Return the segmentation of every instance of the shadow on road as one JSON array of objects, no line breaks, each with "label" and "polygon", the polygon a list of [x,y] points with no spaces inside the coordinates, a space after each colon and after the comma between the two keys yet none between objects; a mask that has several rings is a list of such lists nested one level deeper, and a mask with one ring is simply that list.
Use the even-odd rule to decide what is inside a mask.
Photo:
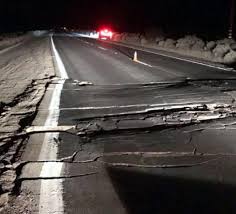
[{"label": "shadow on road", "polygon": [[160,214],[179,213],[190,214],[198,213],[205,214],[217,213],[221,214],[226,213],[236,213],[236,205],[235,201],[236,195],[236,190],[234,186],[216,183],[212,183],[195,180],[189,180],[186,178],[182,179],[160,175],[154,175],[153,173],[128,169],[114,168],[108,167],[107,170],[116,191],[129,214],[152,214],[156,213]]}]

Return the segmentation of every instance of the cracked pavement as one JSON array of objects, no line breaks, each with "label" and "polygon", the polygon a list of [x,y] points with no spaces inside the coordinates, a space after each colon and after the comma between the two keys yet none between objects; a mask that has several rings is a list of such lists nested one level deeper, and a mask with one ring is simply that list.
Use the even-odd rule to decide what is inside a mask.
[{"label": "cracked pavement", "polygon": [[[236,135],[235,104],[236,78],[233,72],[223,72],[211,69],[208,74],[205,67],[193,66],[165,59],[159,61],[160,66],[172,66],[171,71],[180,75],[167,73],[135,64],[120,50],[95,41],[91,42],[93,46],[73,38],[55,37],[55,43],[70,79],[64,80],[59,77],[51,79],[46,88],[43,80],[37,80],[37,90],[32,86],[24,90],[29,90],[33,100],[37,97],[40,104],[36,109],[37,113],[32,123],[20,128],[18,132],[0,136],[2,140],[21,139],[21,146],[17,153],[17,159],[13,163],[2,166],[6,176],[14,174],[12,182],[6,183],[5,187],[11,189],[18,205],[20,195],[25,202],[30,198],[33,202],[25,205],[30,213],[40,213],[41,206],[50,204],[57,205],[56,209],[47,211],[47,213],[82,213],[97,214],[112,213],[116,214],[139,213],[235,213],[236,209],[234,198],[236,194],[235,185],[236,150],[235,143]],[[58,108],[50,104],[53,96],[58,87],[63,87]],[[58,123],[44,123],[51,113],[53,122],[58,115]],[[56,198],[63,201],[63,208],[52,200]],[[144,56],[154,63],[156,56]],[[12,116],[24,115],[24,110],[18,111]],[[38,93],[45,93],[43,99],[39,101]],[[50,169],[50,174],[41,172],[46,168]],[[96,43],[108,50],[97,49]],[[48,188],[51,192],[45,191],[42,186]],[[9,214],[17,211],[10,209]]]},{"label": "cracked pavement", "polygon": [[[143,213],[158,209],[162,213],[171,212],[175,209],[184,210],[184,212],[194,209],[199,212],[204,209],[196,207],[208,201],[211,209],[218,212],[230,208],[234,208],[231,197],[234,193],[233,188],[229,189],[228,185],[234,185],[234,165],[236,154],[234,143],[235,131],[235,107],[230,89],[221,88],[222,81],[209,89],[211,82],[191,82],[183,84],[172,84],[103,86],[89,85],[84,87],[74,84],[73,80],[68,80],[64,85],[62,100],[67,98],[70,92],[70,99],[61,104],[61,110],[58,127],[44,127],[39,118],[26,132],[29,136],[36,135],[38,139],[46,132],[60,132],[59,137],[52,142],[59,147],[58,159],[36,160],[32,148],[38,146],[31,140],[30,150],[26,150],[26,158],[23,158],[19,181],[23,189],[44,179],[48,180],[63,179],[63,195],[67,212],[76,213],[76,209],[99,213],[106,209],[117,208],[116,213]],[[64,164],[64,170],[60,176],[42,177],[34,170],[43,166],[43,164]],[[39,112],[43,115],[46,110],[40,107]],[[137,99],[133,96],[135,91],[139,91]],[[120,103],[116,107],[108,102]],[[214,202],[219,200],[223,200],[218,206]],[[178,204],[175,198],[177,194],[179,198]],[[103,201],[110,201],[105,205]],[[203,188],[206,192],[203,197]],[[183,191],[183,196],[178,195]],[[93,103],[94,109],[89,103]],[[183,104],[183,100],[188,101]],[[158,197],[158,202],[154,199]]]}]

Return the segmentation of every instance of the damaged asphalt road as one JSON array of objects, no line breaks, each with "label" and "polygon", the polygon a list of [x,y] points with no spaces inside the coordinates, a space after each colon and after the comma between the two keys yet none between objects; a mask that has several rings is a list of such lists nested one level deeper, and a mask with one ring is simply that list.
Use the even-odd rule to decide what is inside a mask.
[{"label": "damaged asphalt road", "polygon": [[1,140],[20,139],[22,147],[17,150],[17,159],[12,163],[3,165],[5,178],[13,174],[11,182],[7,183],[18,202],[9,205],[14,209],[4,213],[23,213],[27,206],[27,213],[66,213],[70,214],[79,213],[101,214],[108,213],[120,214],[135,213],[235,213],[236,209],[234,198],[236,194],[235,185],[235,164],[236,152],[235,146],[236,124],[235,117],[236,81],[234,72],[219,70],[202,66],[165,59],[160,61],[165,69],[158,69],[135,63],[124,55],[109,47],[97,48],[96,43],[90,44],[75,40],[75,38],[55,37],[55,45],[64,64],[65,72],[50,80],[43,99],[36,107],[37,114],[33,122],[21,128],[20,132],[2,136]]},{"label": "damaged asphalt road", "polygon": [[[66,213],[75,213],[86,209],[86,213],[101,213],[117,208],[112,212],[119,213],[149,213],[153,212],[168,213],[179,211],[183,213],[220,213],[230,210],[226,213],[232,213],[236,208],[233,198],[236,193],[234,171],[236,155],[235,146],[236,129],[234,92],[235,80],[226,80],[214,81],[210,80],[198,81],[187,81],[175,83],[114,85],[100,86],[94,85],[80,86],[77,81],[69,80],[64,85],[61,102],[59,123],[57,127],[43,126],[38,122],[26,130],[25,134],[31,136],[37,135],[39,137],[48,132],[57,132],[61,134],[52,142],[59,147],[57,160],[34,160],[25,158],[17,168],[19,176],[17,180],[18,187],[24,187],[42,180],[48,180],[63,179],[63,195]],[[64,164],[64,170],[60,176],[45,177],[32,173],[32,169],[39,168],[44,164]],[[44,114],[44,109],[39,109],[40,113]],[[58,84],[55,80],[54,84]]]},{"label": "damaged asphalt road", "polygon": [[[65,179],[64,184],[64,197],[67,213],[76,213],[76,210],[86,210],[91,213],[101,213],[105,210],[111,210],[115,208],[114,213],[175,213],[179,211],[183,213],[233,213],[236,208],[233,199],[236,193],[234,188],[235,182],[235,135],[235,119],[234,92],[230,92],[229,87],[224,91],[228,85],[227,81],[214,82],[214,88],[211,81],[207,84],[199,81],[182,84],[170,84],[118,86],[107,87],[99,86],[89,86],[82,88],[72,84],[65,84],[62,99],[71,98],[61,105],[62,110],[59,125],[76,125],[76,127],[60,134],[59,158],[63,158],[77,151],[72,164],[66,164],[65,174],[75,175],[79,172],[83,173],[96,172],[97,174],[84,178]],[[116,102],[117,106],[111,105]]]}]

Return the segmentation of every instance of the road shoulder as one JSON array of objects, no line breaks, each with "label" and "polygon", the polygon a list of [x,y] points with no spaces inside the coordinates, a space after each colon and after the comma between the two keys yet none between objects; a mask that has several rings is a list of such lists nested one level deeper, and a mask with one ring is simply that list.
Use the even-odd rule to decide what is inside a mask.
[{"label": "road shoulder", "polygon": [[[36,115],[38,107],[43,97],[48,86],[55,74],[52,56],[51,54],[50,37],[39,37],[37,38],[33,38],[29,41],[16,49],[3,53],[0,60],[1,73],[0,82],[1,80],[0,90],[0,114],[0,130],[1,128],[0,139],[1,143],[0,145],[1,153],[0,157],[1,163],[1,171],[0,182],[1,188],[0,205],[2,213],[12,213],[8,210],[14,209],[21,210],[21,209],[9,205],[3,209],[4,205],[7,205],[8,201],[15,198],[14,193],[17,176],[17,162],[21,153],[21,149],[24,145],[28,136],[22,132],[25,128],[31,124]],[[21,206],[25,206],[23,202]]]}]

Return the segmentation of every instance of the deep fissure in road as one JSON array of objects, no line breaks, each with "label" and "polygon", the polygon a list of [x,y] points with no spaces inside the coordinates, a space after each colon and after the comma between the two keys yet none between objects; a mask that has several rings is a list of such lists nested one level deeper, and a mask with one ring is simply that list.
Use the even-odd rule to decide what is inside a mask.
[{"label": "deep fissure in road", "polygon": [[[158,212],[162,213],[175,212],[180,209],[184,213],[200,213],[214,212],[219,213],[235,206],[231,197],[235,194],[235,189],[227,184],[230,179],[226,172],[235,173],[229,169],[234,165],[233,161],[236,157],[231,144],[233,139],[228,137],[226,141],[222,141],[222,137],[234,135],[235,119],[234,94],[230,92],[234,87],[234,81],[223,80],[219,81],[207,80],[203,81],[197,81],[193,84],[161,85],[149,85],[91,86],[81,87],[75,84],[71,85],[65,85],[65,94],[69,91],[78,95],[77,100],[85,95],[88,99],[83,102],[81,107],[75,108],[63,108],[58,130],[64,123],[77,126],[62,132],[57,140],[60,149],[59,158],[69,157],[76,151],[73,161],[65,162],[67,170],[72,176],[77,172],[88,172],[95,169],[96,174],[88,177],[86,182],[81,179],[77,181],[90,194],[94,192],[99,195],[95,182],[103,173],[103,169],[107,173],[115,191],[125,208],[132,213]],[[133,105],[127,101],[135,90],[140,90],[138,103],[143,103],[141,99],[145,99],[149,90],[157,92],[150,95],[152,96],[169,98],[165,96],[165,90],[176,92],[170,99],[174,101],[168,105],[163,100],[163,105]],[[192,96],[193,103],[183,103],[183,99],[174,96],[179,93],[184,99],[188,94],[177,92],[187,87],[201,89],[211,88],[210,94],[203,100]],[[87,195],[74,201],[68,199],[77,195],[70,189],[71,185],[67,178],[64,182],[65,188],[69,189],[72,195],[66,192],[64,196],[66,202],[66,209],[77,206],[73,203],[78,203],[82,205],[83,201],[89,200]],[[100,104],[107,96],[116,96],[120,99],[127,99],[126,105],[121,102],[118,106]],[[94,98],[93,103],[96,107],[86,108],[91,101],[90,96]],[[207,140],[215,135],[213,143]],[[91,184],[95,189],[91,190],[87,185]],[[70,120],[65,116],[71,115]],[[71,182],[77,182],[73,178]],[[180,101],[174,103],[176,99]]]},{"label": "deep fissure in road", "polygon": [[[207,81],[191,83],[166,84],[101,86],[82,84],[69,80],[65,87],[64,92],[79,93],[79,97],[85,93],[87,97],[96,95],[99,99],[116,94],[122,98],[122,93],[128,94],[140,89],[140,97],[144,92],[144,98],[150,91],[157,91],[155,96],[159,99],[163,93],[166,98],[171,95],[165,96],[166,91],[173,90],[179,96],[188,96],[181,91],[186,87],[206,88],[211,87],[211,91],[208,97],[217,96],[218,103],[211,99],[199,102],[199,97],[193,98],[194,102],[181,103],[182,98],[177,102],[173,102],[168,105],[164,102],[147,104],[143,105],[142,99],[136,104],[109,106],[99,105],[94,108],[86,107],[86,103],[80,108],[71,109],[62,107],[61,118],[58,127],[40,129],[40,127],[33,127],[20,133],[18,137],[27,137],[39,133],[60,132],[59,138],[54,140],[59,147],[59,159],[54,162],[64,162],[69,173],[56,177],[27,176],[21,173],[27,165],[47,164],[54,161],[50,160],[20,162],[12,166],[8,166],[7,170],[16,170],[18,176],[15,181],[14,193],[19,194],[22,182],[29,181],[63,179],[66,187],[68,180],[74,181],[86,177],[88,181],[94,177],[101,174],[101,169],[105,169],[116,192],[123,204],[134,213],[142,213],[150,209],[166,213],[166,206],[170,206],[168,198],[176,199],[172,194],[174,189],[179,195],[182,188],[186,192],[191,188],[192,194],[188,193],[179,198],[180,202],[167,209],[169,213],[177,209],[195,213],[202,211],[201,206],[192,211],[193,207],[204,204],[207,198],[211,197],[209,204],[224,198],[223,192],[234,195],[234,190],[229,188],[224,181],[224,171],[220,176],[215,171],[216,167],[224,165],[225,161],[230,163],[235,159],[236,154],[230,150],[219,149],[207,141],[206,133],[215,132],[228,132],[233,130],[236,123],[234,119],[235,114],[234,97],[232,92],[233,81]],[[232,200],[224,201],[224,204],[214,205],[214,210],[226,209],[232,205]],[[211,170],[208,181],[199,171],[206,170],[209,166]],[[200,197],[204,188],[207,197],[196,198]],[[73,167],[78,168],[78,172],[70,171]],[[71,120],[66,117],[65,113],[72,115]],[[90,169],[79,172],[81,167]],[[190,91],[189,96],[197,94]],[[206,183],[210,183],[210,187],[206,187]],[[200,188],[192,187],[192,183]],[[142,194],[148,195],[146,200]],[[65,200],[69,197],[65,194]],[[168,99],[173,100],[172,96]],[[188,202],[191,197],[191,203]],[[199,140],[203,136],[203,140]]]}]

